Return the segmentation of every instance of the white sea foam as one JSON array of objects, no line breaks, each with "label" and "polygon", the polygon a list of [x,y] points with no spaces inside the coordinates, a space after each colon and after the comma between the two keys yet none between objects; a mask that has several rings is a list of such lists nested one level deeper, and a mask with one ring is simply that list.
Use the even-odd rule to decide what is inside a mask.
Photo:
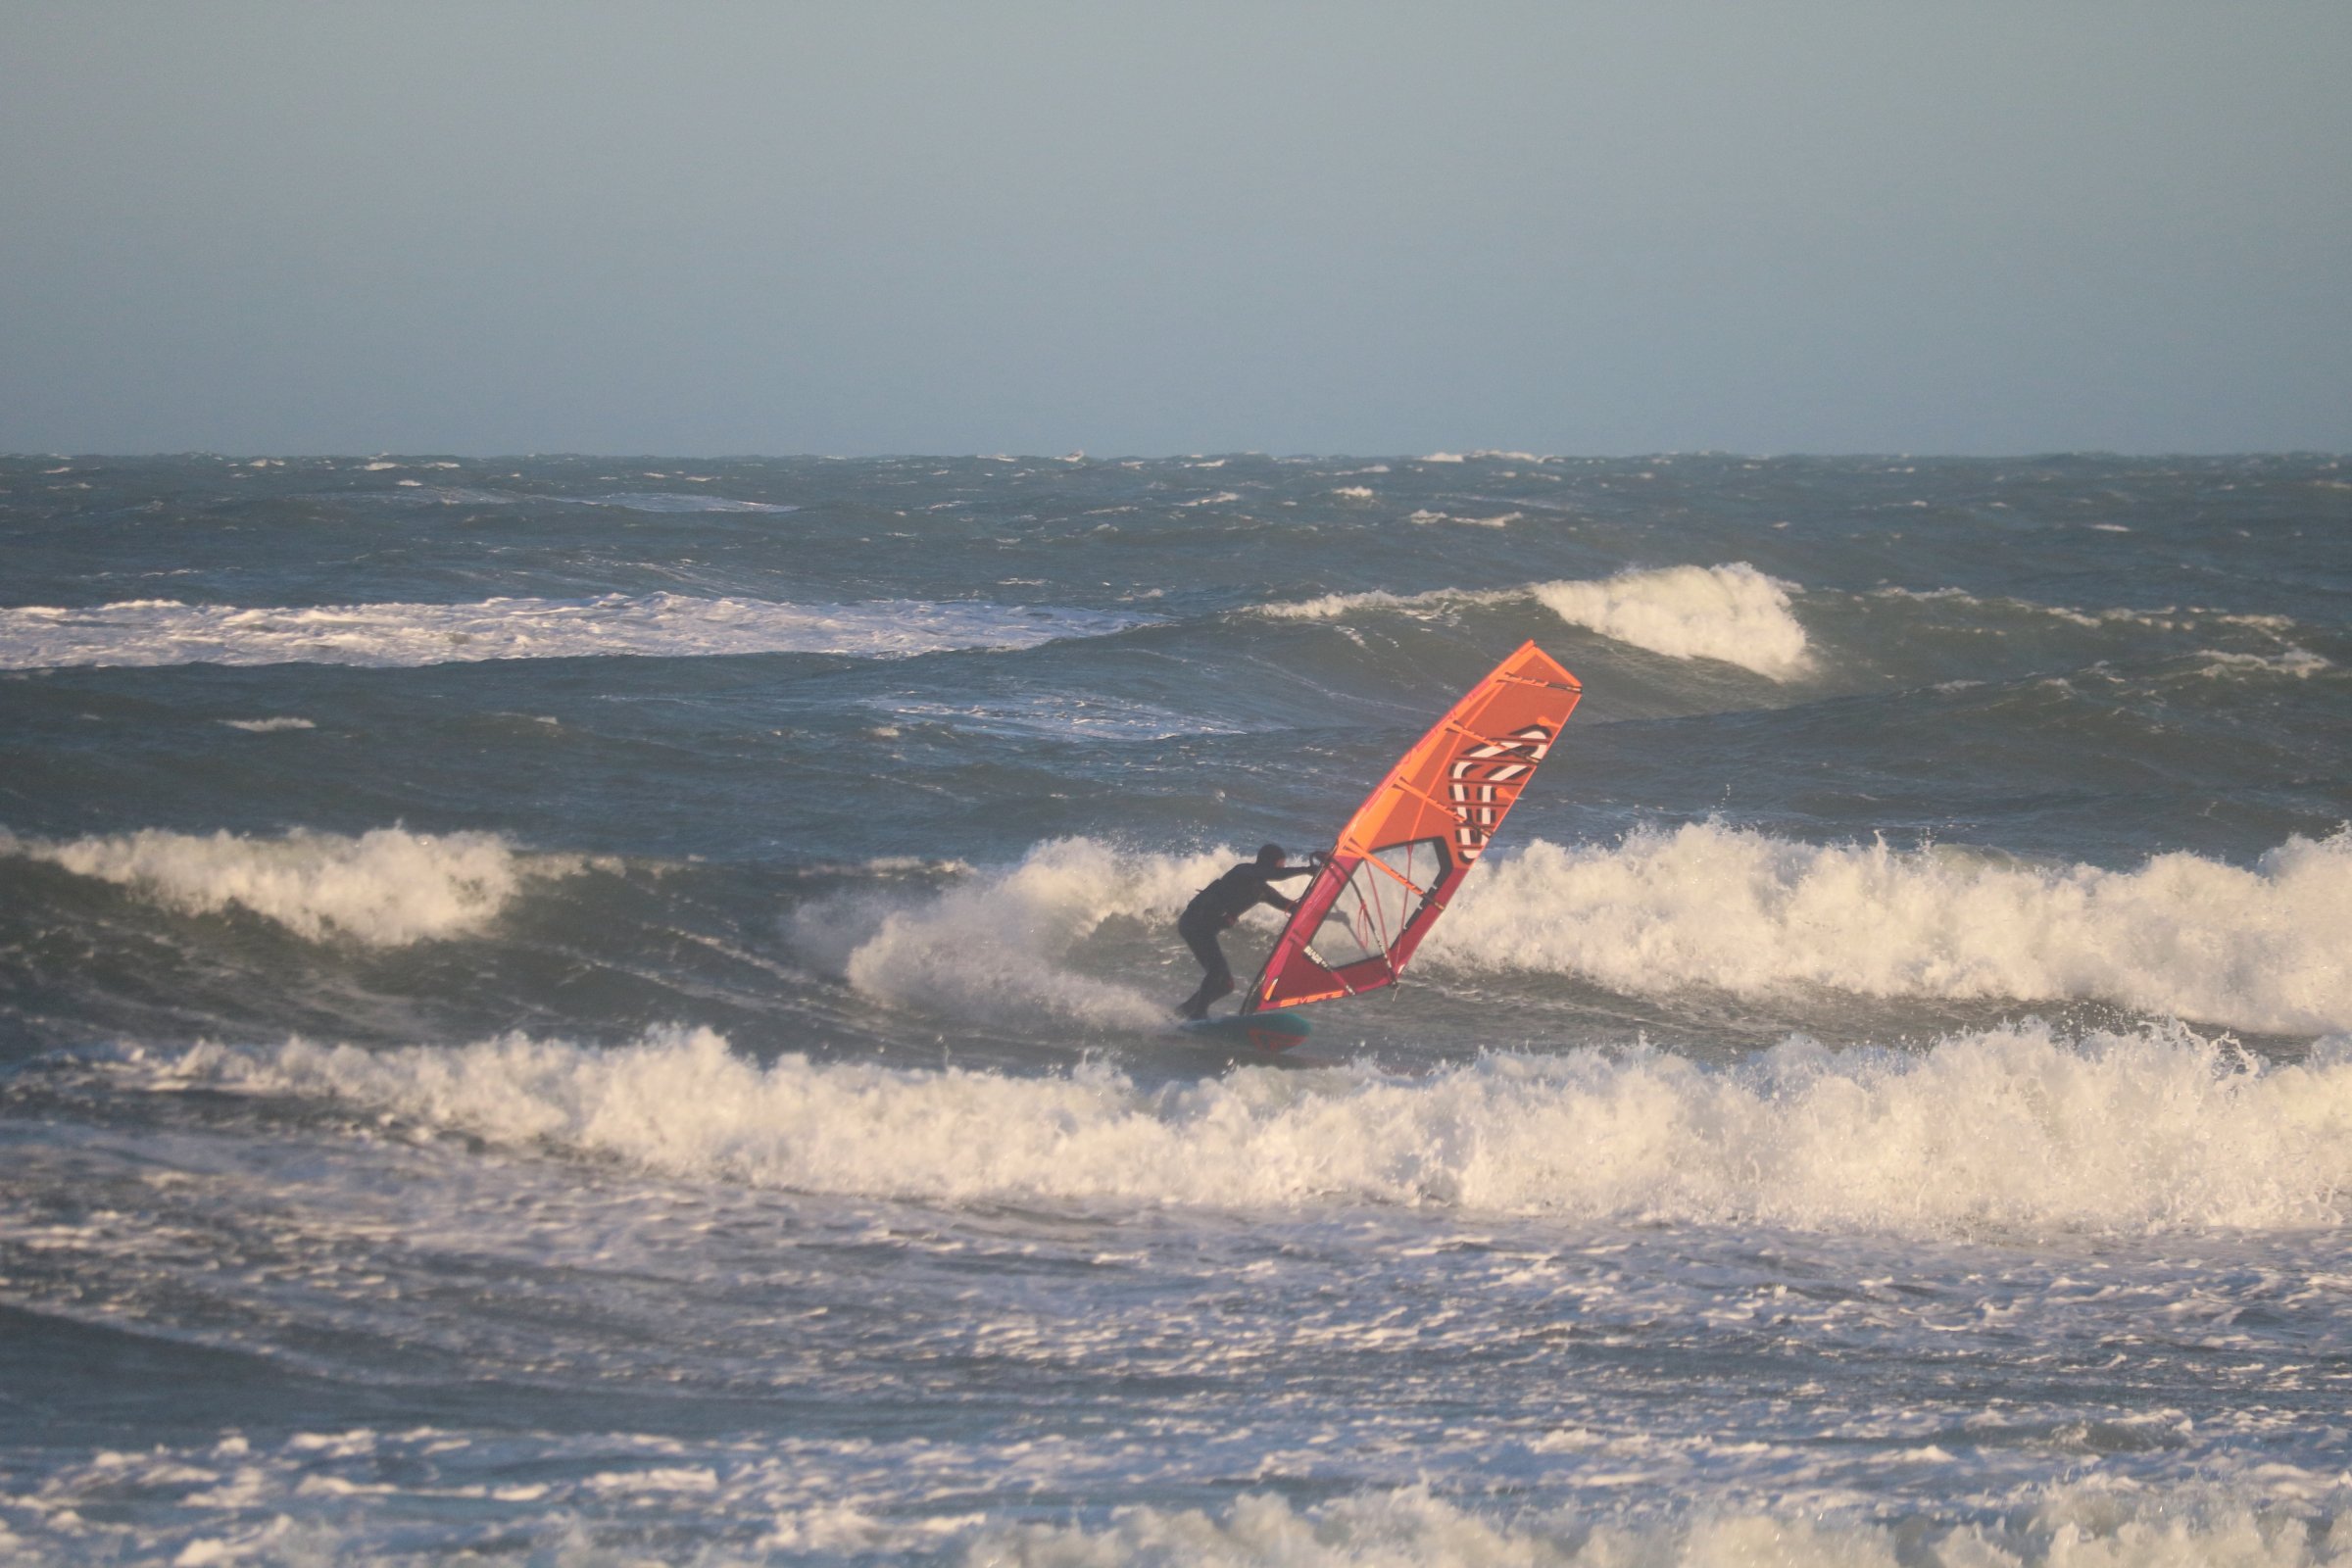
[{"label": "white sea foam", "polygon": [[[1923,1511],[1898,1494],[1717,1487],[1673,1476],[1667,1444],[1635,1438],[1614,1444],[1576,1426],[1533,1436],[1535,1454],[1592,1445],[1581,1502],[1531,1502],[1551,1489],[1519,1477],[1498,1496],[1484,1480],[1369,1488],[1308,1503],[1251,1491],[1210,1510],[1132,1505],[1104,1511],[978,1509],[969,1502],[1054,1491],[1134,1495],[1148,1460],[1133,1440],[1083,1445],[1052,1435],[986,1442],[776,1434],[717,1440],[622,1430],[574,1435],[423,1424],[96,1448],[54,1448],[22,1458],[1,1495],[0,1547],[24,1563],[79,1561],[277,1565],[478,1563],[486,1538],[512,1560],[556,1568],[663,1562],[713,1568],[812,1561],[950,1561],[976,1568],[2343,1568],[2352,1531],[2342,1480],[2323,1462],[2281,1462],[2271,1444],[2251,1444],[2187,1484],[2151,1486],[2099,1473],[2044,1485],[1990,1508],[1964,1462],[1933,1448],[1863,1443],[1902,1468],[1938,1467],[1969,1499]],[[1157,1443],[1161,1472],[1198,1487],[1183,1446]],[[1718,1462],[1773,1446],[1725,1437],[1705,1445]],[[1269,1423],[1232,1423],[1236,1452]]]},{"label": "white sea foam", "polygon": [[2318,841],[2293,837],[2247,869],[2187,854],[2161,855],[2124,872],[2081,864],[2028,865],[1962,850],[1809,845],[1717,824],[1690,824],[1669,832],[1638,831],[1619,844],[1565,847],[1543,841],[1481,865],[1422,952],[1450,964],[1574,974],[1630,992],[1667,994],[1695,984],[1754,996],[1821,986],[1880,997],[2102,999],[2141,1009],[2250,1029],[2316,1032],[2352,1027],[2352,968],[2343,940],[2352,927],[2352,831]]},{"label": "white sea foam", "polygon": [[[594,496],[546,495],[434,484],[412,478],[401,478],[393,491],[373,490],[325,492],[307,498],[327,502],[373,501],[410,505],[497,506],[531,504],[607,508],[650,514],[789,514],[800,510],[796,505],[767,503],[696,493],[627,492]],[[457,467],[454,464],[427,464],[422,466],[436,468]],[[710,482],[693,476],[679,476],[693,482]],[[398,466],[369,465],[373,467]]]},{"label": "white sea foam", "polygon": [[1039,845],[1016,866],[993,870],[920,900],[879,902],[871,895],[853,895],[805,908],[795,915],[794,939],[806,954],[836,968],[858,991],[876,1000],[963,1016],[1013,1022],[1038,1013],[1125,1029],[1165,1026],[1171,1000],[1087,974],[1071,961],[1075,949],[1106,922],[1117,918],[1163,920],[1238,858],[1227,853],[1182,858],[1123,855],[1096,841],[1069,838]]},{"label": "white sea foam", "polygon": [[1524,514],[1514,511],[1484,517],[1460,515],[1424,509],[1411,513],[1408,520],[1420,524],[1447,522],[1464,525],[1499,528],[1523,519]]},{"label": "white sea foam", "polygon": [[2129,624],[2158,631],[2188,631],[2221,626],[2245,628],[2281,637],[2297,625],[2291,617],[2276,614],[2238,612],[2213,607],[2179,605],[2149,608],[2114,607],[2089,610],[2004,597],[1984,598],[1954,587],[1926,590],[1884,587],[1871,590],[1869,597],[1944,604],[1968,610],[1988,610],[2028,615],[2047,616],[2087,630]]},{"label": "white sea foam", "polygon": [[1517,591],[1508,590],[1490,595],[1458,590],[1438,590],[1416,595],[1398,595],[1383,589],[1358,592],[1331,594],[1304,601],[1269,604],[1257,607],[1257,613],[1276,618],[1338,619],[1360,610],[1395,611],[1414,614],[1439,614],[1458,606],[1497,602],[1517,596]]},{"label": "white sea foam", "polygon": [[2283,675],[2302,680],[2334,667],[2329,660],[2299,647],[2288,645],[2275,656],[2200,649],[2196,656],[2211,662],[2196,672],[2201,675],[2217,678],[2253,675]]},{"label": "white sea foam", "polygon": [[503,506],[518,504],[527,498],[519,494],[462,486],[430,485],[416,479],[401,479],[395,491],[326,492],[300,498],[330,503],[342,503],[357,499],[414,505],[466,506]]},{"label": "white sea foam", "polygon": [[352,836],[296,829],[277,837],[247,837],[220,831],[207,837],[153,829],[51,843],[0,834],[0,854],[25,857],[118,885],[161,906],[187,913],[217,914],[234,907],[267,918],[309,940],[341,940],[383,949],[478,933],[510,906],[530,881],[576,874],[593,863],[577,857],[525,854],[496,834],[471,832],[438,835],[388,828]]},{"label": "white sea foam", "polygon": [[715,513],[784,514],[798,511],[794,505],[764,503],[705,494],[681,493],[619,493],[596,497],[568,498],[547,498],[570,500],[577,504],[612,508],[652,514]]},{"label": "white sea foam", "polygon": [[906,696],[872,699],[865,705],[904,719],[934,722],[974,733],[1013,736],[1037,736],[1063,740],[1131,742],[1162,740],[1185,735],[1244,733],[1237,727],[1145,704],[1104,697],[1086,697],[1055,693],[1036,693],[1027,696],[955,703]]},{"label": "white sea foam", "polygon": [[661,1029],[620,1050],[512,1035],[466,1047],[372,1051],[293,1040],[272,1049],[194,1048],[162,1068],[173,1080],[329,1100],[518,1148],[556,1147],[679,1177],[804,1191],[946,1201],[1111,1201],[1233,1208],[1407,1204],[1632,1222],[1756,1223],[1804,1231],[1930,1236],[2340,1225],[2352,1212],[2352,1045],[2317,1054],[2307,1065],[2267,1066],[2176,1026],[2070,1040],[2032,1023],[1947,1039],[1927,1052],[1833,1051],[1797,1038],[1730,1071],[1649,1050],[1495,1056],[1403,1080],[1362,1066],[1308,1075],[1262,1067],[1149,1090],[1099,1062],[1054,1077],[818,1062],[792,1054],[762,1067],[708,1029]]},{"label": "white sea foam", "polygon": [[2352,1515],[2311,1509],[2299,1495],[2337,1490],[2326,1475],[2294,1472],[2274,1478],[2287,1485],[2287,1498],[2265,1497],[2261,1487],[2169,1496],[2082,1482],[2052,1488],[2038,1503],[1976,1522],[1899,1521],[1758,1510],[1752,1504],[1712,1508],[1696,1497],[1666,1521],[1592,1518],[1570,1508],[1494,1513],[1460,1506],[1421,1487],[1367,1494],[1298,1507],[1271,1494],[1248,1494],[1217,1513],[1138,1506],[1118,1511],[1108,1524],[999,1524],[979,1534],[967,1560],[1000,1568],[1895,1568],[1898,1563],[1972,1568],[2339,1568],[2352,1553]]},{"label": "white sea foam", "polygon": [[1061,638],[1104,635],[1148,622],[1150,616],[1057,608],[1030,608],[969,602],[876,601],[850,605],[804,605],[659,593],[640,597],[613,594],[586,600],[497,599],[466,604],[379,604],[280,608],[243,608],[147,600],[78,610],[42,607],[0,609],[0,668],[309,662],[392,667],[491,660],[610,656],[685,657],[788,653],[887,659],[956,649],[1022,649]]},{"label": "white sea foam", "polygon": [[1563,581],[1537,586],[1535,596],[1564,620],[1673,659],[1707,658],[1734,663],[1777,680],[1796,679],[1812,667],[1805,631],[1789,610],[1790,585],[1770,577],[1743,562],[1712,566],[1688,565],[1624,573],[1595,582]]},{"label": "white sea foam", "polygon": [[291,716],[278,716],[257,719],[220,719],[223,725],[252,733],[268,733],[314,729],[316,722],[307,718]]},{"label": "white sea foam", "polygon": [[[1794,585],[1767,576],[1744,562],[1706,566],[1688,565],[1624,572],[1605,579],[1553,581],[1498,590],[1442,589],[1405,597],[1379,590],[1261,607],[1260,613],[1290,618],[1336,619],[1365,609],[1441,616],[1455,610],[1534,599],[1568,622],[1669,658],[1721,660],[1776,680],[1794,680],[1814,667],[1805,631],[1789,606]],[[1511,517],[1452,520],[1502,524]],[[1439,514],[1415,514],[1415,520],[1437,520]]]},{"label": "white sea foam", "polygon": [[1346,499],[1367,501],[1375,499],[1376,493],[1373,487],[1358,485],[1334,488],[1332,494]]}]

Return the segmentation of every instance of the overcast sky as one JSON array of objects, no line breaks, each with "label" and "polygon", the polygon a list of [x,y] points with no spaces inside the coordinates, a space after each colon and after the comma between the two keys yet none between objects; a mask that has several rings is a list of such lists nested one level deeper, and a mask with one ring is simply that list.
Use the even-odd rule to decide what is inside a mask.
[{"label": "overcast sky", "polygon": [[1703,4],[933,4],[122,3],[0,1],[0,450],[716,454],[1397,452],[1494,447],[1564,453],[2352,450],[2352,6],[2332,1]]}]

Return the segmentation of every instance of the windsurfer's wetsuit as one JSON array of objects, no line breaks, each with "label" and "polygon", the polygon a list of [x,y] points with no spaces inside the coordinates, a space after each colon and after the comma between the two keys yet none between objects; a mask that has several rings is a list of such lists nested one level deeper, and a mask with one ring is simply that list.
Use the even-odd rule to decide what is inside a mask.
[{"label": "windsurfer's wetsuit", "polygon": [[1177,1008],[1181,1015],[1196,1019],[1205,1016],[1209,1004],[1237,989],[1219,943],[1219,934],[1261,902],[1288,911],[1297,907],[1293,900],[1271,889],[1270,882],[1313,873],[1313,863],[1293,867],[1266,864],[1262,860],[1236,865],[1194,897],[1177,921],[1178,932],[1206,971],[1200,988]]}]

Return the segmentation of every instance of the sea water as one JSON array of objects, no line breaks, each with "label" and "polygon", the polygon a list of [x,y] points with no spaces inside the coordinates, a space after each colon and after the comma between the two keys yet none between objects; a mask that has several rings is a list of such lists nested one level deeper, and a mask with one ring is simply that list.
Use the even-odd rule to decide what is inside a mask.
[{"label": "sea water", "polygon": [[[0,476],[0,1560],[116,1562],[1710,1564],[2325,1563],[2352,1550],[2352,466],[2333,459],[1783,460],[1480,453],[1344,460],[8,459]],[[1189,894],[1262,841],[1317,848],[1436,712],[1530,637],[1584,680],[1583,708],[1396,992],[1319,1009],[1305,1068],[1216,1057],[1167,1026],[1198,973],[1171,927]],[[1246,974],[1275,929],[1262,910],[1226,939]]]}]

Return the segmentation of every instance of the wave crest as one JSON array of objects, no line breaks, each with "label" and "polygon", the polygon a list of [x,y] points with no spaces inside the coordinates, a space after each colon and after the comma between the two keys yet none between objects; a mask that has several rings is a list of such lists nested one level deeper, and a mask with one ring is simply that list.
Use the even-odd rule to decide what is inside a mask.
[{"label": "wave crest", "polygon": [[213,914],[239,907],[313,941],[341,939],[384,949],[477,933],[507,907],[530,879],[575,874],[591,863],[582,858],[523,854],[499,835],[478,831],[435,836],[383,827],[354,837],[298,828],[275,838],[236,836],[224,830],[204,836],[151,829],[54,843],[0,837],[0,850],[121,886],[163,906],[186,913]]},{"label": "wave crest", "polygon": [[1534,587],[1534,597],[1566,621],[1646,650],[1676,659],[1705,658],[1733,663],[1781,682],[1798,678],[1812,669],[1805,631],[1789,609],[1789,586],[1741,562],[1710,566],[1684,565],[1654,570],[1628,571],[1599,581],[1560,581]]},{"label": "wave crest", "polygon": [[1566,847],[1544,841],[1481,866],[1423,952],[1451,965],[1575,973],[1627,992],[1661,994],[1696,984],[1756,996],[1810,984],[1877,997],[2102,999],[2141,1009],[2255,1029],[2316,1033],[2352,1026],[2352,965],[2344,960],[2341,933],[2352,928],[2352,830],[2319,841],[2294,836],[2246,869],[2181,852],[2152,858],[2134,871],[2022,864],[1957,849],[1889,850],[1885,844],[1813,846],[1715,824],[1688,824],[1670,832],[1637,830],[1620,844]]},{"label": "wave crest", "polygon": [[[1770,577],[1746,563],[1625,571],[1604,579],[1552,581],[1497,590],[1443,589],[1403,596],[1382,590],[1327,595],[1311,600],[1259,607],[1260,613],[1279,618],[1337,619],[1361,610],[1427,614],[1532,599],[1567,622],[1668,658],[1713,660],[1732,663],[1780,682],[1800,678],[1815,668],[1805,630],[1790,609],[1791,584]],[[1415,514],[1415,520],[1455,520],[1497,524],[1509,518],[1446,518],[1441,514]]]}]

